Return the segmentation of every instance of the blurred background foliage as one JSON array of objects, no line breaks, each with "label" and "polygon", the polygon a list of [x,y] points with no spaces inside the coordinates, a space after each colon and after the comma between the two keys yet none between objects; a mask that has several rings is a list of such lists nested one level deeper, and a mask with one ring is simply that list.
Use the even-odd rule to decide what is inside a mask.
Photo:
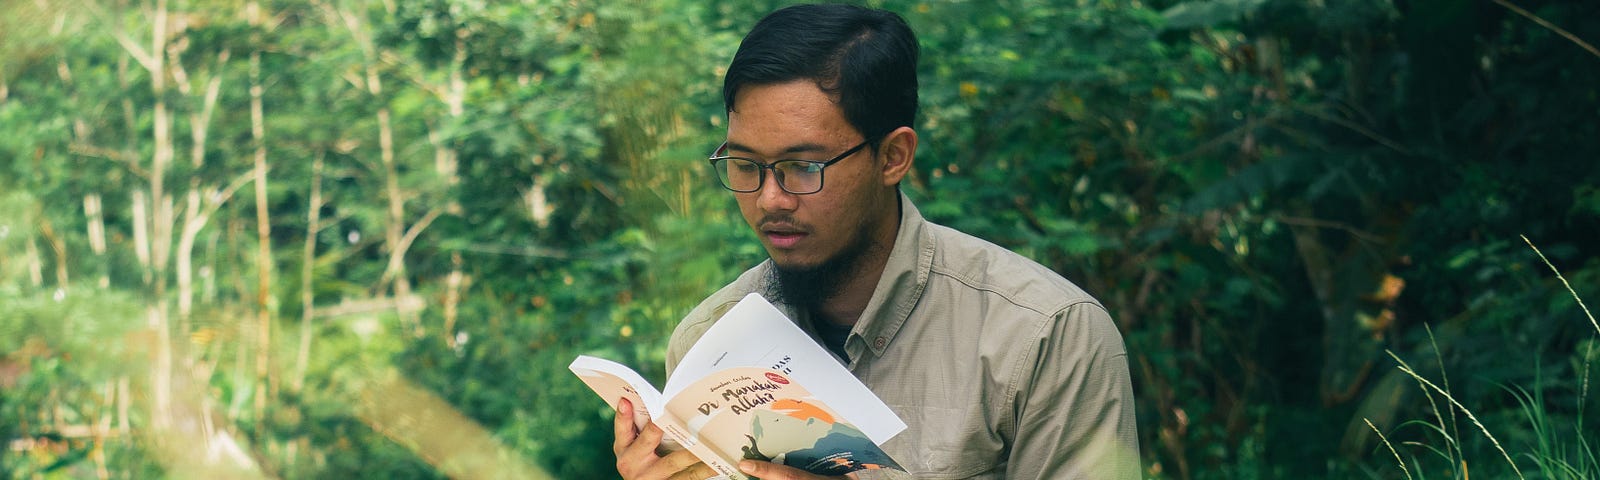
[{"label": "blurred background foliage", "polygon": [[[785,2],[581,2],[192,0],[6,1],[0,28],[0,330],[0,478],[278,477],[287,478],[613,478],[608,410],[564,368],[580,352],[622,360],[660,381],[666,335],[693,304],[765,256],[700,160],[721,138],[720,75],[746,27]],[[1060,0],[979,2],[881,0],[870,4],[902,13],[922,37],[922,151],[906,188],[928,217],[1014,249],[1059,271],[1103,299],[1118,320],[1131,352],[1146,476],[1153,478],[1591,478],[1600,474],[1591,368],[1600,329],[1578,304],[1600,291],[1600,112],[1600,3],[1582,0]],[[1572,283],[1570,294],[1519,235],[1526,235]],[[1397,358],[1441,391],[1398,369]]]}]

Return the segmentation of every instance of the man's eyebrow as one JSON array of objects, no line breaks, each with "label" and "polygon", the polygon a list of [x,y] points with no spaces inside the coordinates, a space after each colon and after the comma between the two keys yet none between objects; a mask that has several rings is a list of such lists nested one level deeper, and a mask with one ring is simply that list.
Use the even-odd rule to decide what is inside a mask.
[{"label": "man's eyebrow", "polygon": [[[802,143],[793,145],[787,147],[778,153],[779,157],[800,153],[824,153],[828,151],[829,147],[823,145],[812,143]],[[731,152],[735,151],[747,153],[758,153],[754,149],[730,140],[727,144],[727,150]]]}]

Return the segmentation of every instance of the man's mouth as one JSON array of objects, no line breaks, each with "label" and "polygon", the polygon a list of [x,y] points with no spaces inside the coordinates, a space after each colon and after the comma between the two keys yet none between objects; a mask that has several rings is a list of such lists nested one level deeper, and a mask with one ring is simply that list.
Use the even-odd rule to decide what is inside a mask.
[{"label": "man's mouth", "polygon": [[793,248],[809,234],[804,231],[791,225],[781,224],[774,224],[772,225],[764,225],[761,229],[761,233],[767,240],[769,245],[775,248],[784,249]]}]

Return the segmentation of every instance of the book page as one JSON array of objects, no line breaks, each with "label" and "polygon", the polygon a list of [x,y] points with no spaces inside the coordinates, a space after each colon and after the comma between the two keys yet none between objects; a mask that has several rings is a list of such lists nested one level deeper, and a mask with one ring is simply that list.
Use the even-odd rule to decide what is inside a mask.
[{"label": "book page", "polygon": [[584,355],[580,355],[568,366],[576,375],[615,410],[621,398],[627,398],[633,406],[635,427],[642,430],[655,412],[664,412],[661,394],[641,376],[637,372],[626,366],[606,359]]},{"label": "book page", "polygon": [[622,364],[601,358],[581,355],[569,364],[569,369],[615,410],[621,399],[626,398],[634,405],[633,421],[636,429],[643,430],[648,422],[653,422],[664,431],[660,449],[665,451],[690,450],[697,457],[723,474],[708,480],[727,480],[733,478],[743,478],[734,467],[722,462],[719,469],[717,454],[708,447],[698,442],[685,426],[674,418],[664,407],[661,394],[634,370]]},{"label": "book page", "polygon": [[744,298],[711,327],[684,356],[662,392],[664,398],[670,399],[698,380],[721,370],[738,367],[756,367],[773,370],[801,385],[815,398],[836,410],[839,416],[862,431],[876,444],[882,444],[907,427],[896,414],[820,345],[760,295],[753,293]]}]

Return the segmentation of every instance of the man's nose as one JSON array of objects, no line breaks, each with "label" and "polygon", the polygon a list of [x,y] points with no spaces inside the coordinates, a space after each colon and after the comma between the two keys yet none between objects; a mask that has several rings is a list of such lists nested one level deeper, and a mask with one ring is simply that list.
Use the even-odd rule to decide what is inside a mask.
[{"label": "man's nose", "polygon": [[797,203],[797,196],[786,191],[781,187],[780,174],[776,171],[772,171],[770,175],[766,175],[761,188],[758,192],[758,206],[764,211],[793,211]]}]

